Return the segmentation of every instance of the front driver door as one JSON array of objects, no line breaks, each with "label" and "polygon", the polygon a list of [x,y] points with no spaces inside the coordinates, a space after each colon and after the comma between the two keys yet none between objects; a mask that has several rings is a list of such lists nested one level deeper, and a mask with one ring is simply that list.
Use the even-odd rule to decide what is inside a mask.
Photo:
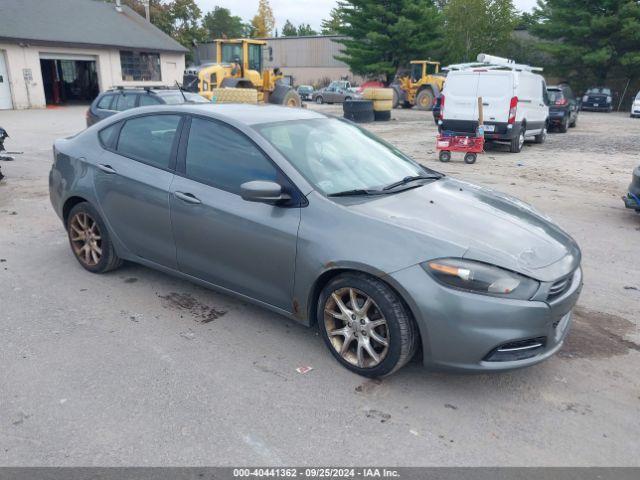
[{"label": "front driver door", "polygon": [[273,163],[246,135],[224,123],[194,116],[185,126],[179,154],[178,172],[171,188],[171,216],[177,250],[178,267],[182,272],[289,312],[291,312],[297,235],[300,218],[300,209],[245,201],[239,195],[241,183],[254,180],[272,180],[293,187]]}]

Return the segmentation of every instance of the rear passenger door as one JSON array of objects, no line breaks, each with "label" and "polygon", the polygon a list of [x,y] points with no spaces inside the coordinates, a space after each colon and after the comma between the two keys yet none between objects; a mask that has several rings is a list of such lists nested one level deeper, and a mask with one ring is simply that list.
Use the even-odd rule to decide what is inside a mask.
[{"label": "rear passenger door", "polygon": [[103,215],[113,233],[131,253],[141,258],[166,267],[176,268],[176,257],[171,225],[169,206],[169,191],[174,175],[175,162],[178,140],[183,117],[177,114],[155,114],[132,117],[109,128],[118,128],[116,132],[101,131],[105,150],[97,162],[94,177],[95,188]]},{"label": "rear passenger door", "polygon": [[295,188],[259,147],[241,131],[221,122],[194,116],[185,128],[181,142],[177,174],[171,188],[171,213],[179,268],[182,272],[289,312],[292,312],[292,296],[298,226],[300,222],[300,208],[244,201],[240,195],[240,185],[248,181],[261,180],[277,181],[293,196]]}]

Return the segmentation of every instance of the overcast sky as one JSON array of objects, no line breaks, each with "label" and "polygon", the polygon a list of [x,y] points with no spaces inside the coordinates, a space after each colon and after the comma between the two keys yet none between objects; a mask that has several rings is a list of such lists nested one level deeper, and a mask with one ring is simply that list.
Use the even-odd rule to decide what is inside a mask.
[{"label": "overcast sky", "polygon": [[[336,4],[336,0],[269,0],[276,18],[276,27],[280,30],[287,19],[291,20],[296,26],[302,23],[308,23],[317,30],[319,30],[321,20],[327,17],[330,10]],[[217,5],[230,9],[233,14],[242,17],[245,21],[249,21],[255,14],[257,10],[258,0],[195,0],[205,14]],[[518,10],[529,11],[536,5],[536,0],[513,0]]]}]

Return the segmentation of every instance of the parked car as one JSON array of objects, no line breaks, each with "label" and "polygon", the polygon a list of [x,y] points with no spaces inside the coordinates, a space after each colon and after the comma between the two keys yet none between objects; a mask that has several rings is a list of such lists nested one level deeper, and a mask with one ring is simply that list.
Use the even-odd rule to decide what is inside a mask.
[{"label": "parked car", "polygon": [[587,90],[582,98],[581,109],[587,111],[596,111],[611,112],[613,109],[613,95],[611,89],[607,87],[592,87]]},{"label": "parked car", "polygon": [[630,116],[633,117],[631,118],[640,117],[640,92],[638,92],[634,99],[634,100],[631,107]]},{"label": "parked car", "polygon": [[570,87],[564,83],[559,85],[546,87],[549,99],[549,127],[556,127],[562,133],[566,133],[569,127],[575,127],[577,122],[579,109],[578,102]]},{"label": "parked car", "polygon": [[305,101],[312,100],[314,89],[312,86],[308,85],[301,85],[297,87],[297,92],[302,100]]},{"label": "parked car", "polygon": [[342,103],[352,99],[361,98],[360,95],[352,91],[350,83],[346,81],[334,81],[328,86],[313,93],[312,98],[313,101],[319,104],[326,103]]},{"label": "parked car", "polygon": [[103,119],[122,111],[141,106],[164,104],[172,105],[186,103],[208,103],[208,100],[197,94],[170,88],[118,88],[108,90],[98,95],[92,103],[86,113],[86,122],[88,127]]},{"label": "parked car", "polygon": [[448,74],[441,98],[441,119],[439,123],[441,131],[475,133],[478,126],[478,96],[483,100],[484,138],[489,141],[509,141],[511,152],[520,152],[526,139],[534,139],[536,143],[543,143],[546,139],[549,111],[546,85],[543,77],[535,73],[531,67],[516,65],[505,59],[498,57],[491,57],[481,54],[479,58],[489,59],[478,64],[455,66]]},{"label": "parked car", "polygon": [[581,251],[570,236],[532,207],[512,197],[451,178],[423,166],[355,124],[312,111],[275,106],[210,104],[145,107],[120,113],[72,137],[55,141],[49,182],[52,205],[67,230],[71,249],[82,267],[97,274],[117,268],[123,259],[138,263],[247,299],[306,325],[317,325],[329,350],[342,365],[356,373],[372,377],[386,376],[409,362],[420,345],[425,366],[472,371],[499,371],[532,365],[550,357],[562,347],[582,285]]},{"label": "parked car", "polygon": [[640,165],[633,170],[632,181],[629,186],[627,195],[623,197],[623,199],[626,208],[634,209],[636,212],[640,213]]}]

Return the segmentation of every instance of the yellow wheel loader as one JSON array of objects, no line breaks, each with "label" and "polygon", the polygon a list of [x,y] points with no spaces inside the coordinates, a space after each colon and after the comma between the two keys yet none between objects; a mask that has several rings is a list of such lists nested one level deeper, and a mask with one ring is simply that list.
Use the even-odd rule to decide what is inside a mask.
[{"label": "yellow wheel loader", "polygon": [[432,111],[435,100],[440,94],[445,82],[445,76],[440,73],[440,62],[425,60],[415,60],[410,62],[410,71],[406,74],[398,74],[396,81],[390,85],[394,92],[393,105],[395,109],[399,105],[405,108],[411,108],[415,106],[420,110],[425,110]]},{"label": "yellow wheel loader", "polygon": [[201,64],[196,52],[196,65],[185,69],[183,81],[183,90],[197,93],[212,101],[219,89],[231,88],[238,89],[256,89],[258,94],[258,102],[265,102],[295,107],[301,107],[301,99],[295,90],[283,82],[284,76],[277,68],[272,70],[263,68],[263,49],[267,42],[250,39],[218,39],[214,41],[216,49],[216,62]]}]

